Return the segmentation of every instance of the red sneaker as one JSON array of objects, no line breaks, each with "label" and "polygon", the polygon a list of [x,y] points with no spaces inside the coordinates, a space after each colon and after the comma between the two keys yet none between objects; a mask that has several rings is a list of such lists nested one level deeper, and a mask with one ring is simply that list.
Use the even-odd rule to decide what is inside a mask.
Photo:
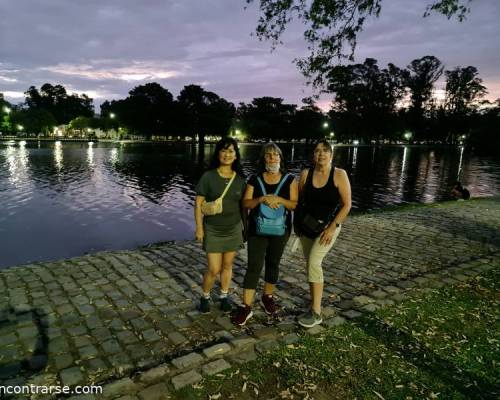
[{"label": "red sneaker", "polygon": [[238,309],[236,313],[231,317],[231,321],[236,325],[240,326],[244,326],[249,319],[253,316],[253,313],[251,307],[247,305],[243,305],[245,306],[238,307]]},{"label": "red sneaker", "polygon": [[261,298],[261,304],[263,308],[268,315],[272,315],[276,313],[279,309],[279,307],[274,301],[274,297],[271,295],[263,295]]}]

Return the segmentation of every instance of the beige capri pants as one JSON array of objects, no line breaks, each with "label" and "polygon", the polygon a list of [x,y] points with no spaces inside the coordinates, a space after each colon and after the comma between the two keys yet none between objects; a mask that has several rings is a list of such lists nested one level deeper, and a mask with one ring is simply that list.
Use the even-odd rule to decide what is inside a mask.
[{"label": "beige capri pants", "polygon": [[322,264],[324,258],[335,242],[341,230],[341,226],[336,228],[330,244],[325,246],[319,244],[320,236],[314,239],[308,238],[302,235],[300,238],[304,256],[306,260],[306,265],[308,276],[308,282],[313,283],[324,283]]}]

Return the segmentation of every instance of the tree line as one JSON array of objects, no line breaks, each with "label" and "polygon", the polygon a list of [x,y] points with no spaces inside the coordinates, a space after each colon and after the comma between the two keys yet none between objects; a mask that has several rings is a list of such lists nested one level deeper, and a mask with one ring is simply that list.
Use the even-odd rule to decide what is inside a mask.
[{"label": "tree line", "polygon": [[[374,58],[367,58],[363,63],[334,66],[325,75],[323,92],[332,98],[331,109],[325,113],[316,106],[314,98],[303,99],[303,105],[287,104],[281,98],[269,97],[254,98],[250,103],[241,103],[237,106],[218,95],[197,85],[186,85],[175,99],[169,90],[154,82],[138,86],[132,89],[126,98],[102,103],[99,116],[95,116],[92,100],[85,95],[68,94],[62,85],[44,84],[39,90],[32,86],[27,91],[24,103],[14,106],[7,103],[0,94],[0,102],[4,111],[0,131],[7,133],[19,131],[36,134],[49,134],[56,125],[66,125],[81,132],[87,128],[104,130],[121,129],[123,133],[152,137],[190,137],[203,143],[206,136],[221,136],[229,134],[240,134],[251,140],[281,140],[304,139],[309,141],[326,137],[342,142],[358,141],[365,143],[399,142],[456,144],[464,142],[475,147],[491,148],[493,143],[499,145],[500,99],[493,103],[483,100],[487,92],[475,66],[457,67],[446,71],[440,60],[433,56],[424,56],[409,63],[404,69],[390,63],[382,69]],[[445,86],[441,99],[436,94],[436,82],[444,76]]]}]

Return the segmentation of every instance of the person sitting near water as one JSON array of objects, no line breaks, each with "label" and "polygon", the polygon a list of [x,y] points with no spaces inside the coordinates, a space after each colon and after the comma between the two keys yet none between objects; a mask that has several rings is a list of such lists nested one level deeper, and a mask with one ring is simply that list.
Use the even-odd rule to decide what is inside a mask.
[{"label": "person sitting near water", "polygon": [[451,193],[456,199],[461,200],[466,200],[470,199],[470,192],[464,187],[462,185],[460,181],[457,181],[456,185],[452,189]]}]

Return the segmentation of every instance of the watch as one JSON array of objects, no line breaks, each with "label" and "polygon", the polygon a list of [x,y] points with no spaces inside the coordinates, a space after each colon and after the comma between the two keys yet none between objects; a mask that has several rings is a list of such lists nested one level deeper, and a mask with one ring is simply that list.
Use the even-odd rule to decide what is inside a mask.
[{"label": "watch", "polygon": [[339,223],[335,223],[335,225],[337,228],[341,226],[341,224]]}]

